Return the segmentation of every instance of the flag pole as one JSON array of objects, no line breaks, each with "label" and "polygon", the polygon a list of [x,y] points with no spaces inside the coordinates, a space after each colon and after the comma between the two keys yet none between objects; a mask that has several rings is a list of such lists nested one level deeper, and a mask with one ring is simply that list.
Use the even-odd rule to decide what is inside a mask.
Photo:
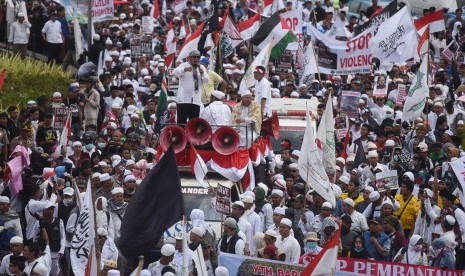
[{"label": "flag pole", "polygon": [[[429,71],[430,73],[429,66],[430,48],[429,38],[428,36],[427,51],[427,58],[426,56],[427,62],[427,66],[426,77],[428,88],[429,86]],[[429,124],[428,120],[429,110],[428,105],[428,101],[429,97],[427,96],[425,100],[426,112],[425,121],[426,119],[426,124]],[[429,28],[428,29],[429,31]]]},{"label": "flag pole", "polygon": [[318,64],[318,58],[315,52],[315,47],[314,49],[313,41],[310,41],[312,47],[312,51],[314,56],[314,58],[317,64],[316,65],[317,72],[320,84],[321,86],[322,79],[321,81],[321,76]]},{"label": "flag pole", "polygon": [[[91,190],[85,192],[89,192],[92,194],[90,194],[92,201],[91,207],[89,206],[91,208],[93,209],[94,230],[95,236],[94,235],[95,249],[97,250],[98,241],[97,224],[96,215],[94,193],[94,189],[92,183],[89,184],[91,184],[90,186]],[[100,272],[101,270],[101,254],[96,254],[97,266],[97,271]],[[91,182],[90,178],[88,181]],[[99,251],[100,253],[100,248]]]},{"label": "flag pole", "polygon": [[188,248],[187,245],[186,226],[186,217],[187,216],[183,215],[183,222],[182,239],[183,237],[182,246],[183,254],[182,258],[183,262],[182,269],[182,275],[184,276],[188,276],[188,256],[187,252]]},{"label": "flag pole", "polygon": [[140,274],[142,270],[144,262],[144,256],[139,256],[139,260],[137,269],[136,274],[136,276],[140,276]]}]

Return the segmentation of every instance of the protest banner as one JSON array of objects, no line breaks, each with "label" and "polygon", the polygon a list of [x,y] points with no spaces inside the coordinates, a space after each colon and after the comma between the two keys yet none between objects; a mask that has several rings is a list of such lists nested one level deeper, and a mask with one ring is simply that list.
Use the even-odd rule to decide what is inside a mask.
[{"label": "protest banner", "polygon": [[348,117],[346,116],[339,116],[335,118],[335,131],[337,140],[340,141],[346,135],[348,128]]},{"label": "protest banner", "polygon": [[376,185],[379,191],[380,190],[385,190],[386,188],[390,188],[391,190],[400,188],[399,187],[398,182],[398,175],[396,170],[387,170],[389,171],[380,172],[376,174]]},{"label": "protest banner", "polygon": [[376,76],[375,79],[375,84],[373,92],[373,97],[383,97],[387,96],[387,92],[388,84],[387,86],[386,76],[382,75],[380,76]]},{"label": "protest banner", "polygon": [[345,115],[352,118],[358,118],[359,114],[359,107],[358,109],[359,102],[361,95],[361,93],[356,91],[342,91],[341,100],[341,108],[340,112]]},{"label": "protest banner", "polygon": [[396,275],[400,276],[413,275],[433,275],[462,276],[464,271],[444,269],[437,267],[414,265],[410,265],[380,261],[374,261],[362,259],[355,259],[339,257],[337,263],[335,276],[336,275],[341,272],[348,272],[360,275]]},{"label": "protest banner", "polygon": [[282,73],[287,73],[289,69],[292,69],[292,62],[293,56],[292,51],[288,50],[285,50],[285,51],[281,57],[279,59],[275,60],[275,72],[279,73],[284,72]]},{"label": "protest banner", "polygon": [[354,74],[359,73],[363,74],[371,72],[371,65],[372,55],[371,50],[368,46],[370,40],[373,36],[372,29],[369,29],[348,41],[340,41],[330,37],[326,36],[320,32],[313,26],[309,24],[307,31],[315,45],[315,49],[317,53],[317,59],[319,71],[324,74],[339,75]]},{"label": "protest banner", "polygon": [[403,106],[403,102],[405,101],[406,93],[406,86],[403,84],[398,84],[398,89],[397,87],[398,93],[398,95],[397,95],[395,104],[401,106]]},{"label": "protest banner", "polygon": [[[456,177],[462,188],[461,191],[465,190],[465,157],[461,157],[461,158],[456,160],[452,162],[450,162],[450,166],[451,166],[454,172]],[[459,198],[460,202],[464,202],[465,198],[465,194],[464,196],[462,192],[461,195]]]},{"label": "protest banner", "polygon": [[188,1],[184,0],[174,0],[171,5],[172,8],[173,6],[174,13],[177,14],[181,13],[183,10],[187,8],[186,2]]},{"label": "protest banner", "polygon": [[298,48],[298,44],[303,45],[304,39],[302,26],[303,24],[302,10],[300,9],[294,9],[281,14],[281,18],[285,20],[287,24],[291,27],[292,32],[296,35],[297,39],[297,42],[290,43],[287,47],[286,49],[296,51]]},{"label": "protest banner", "polygon": [[62,130],[64,127],[66,123],[67,118],[70,111],[69,110],[67,107],[54,108],[55,112],[53,124],[53,128],[56,129]]},{"label": "protest banner", "polygon": [[115,13],[114,8],[114,4],[113,0],[92,0],[92,20],[95,24],[95,22],[100,22],[109,20],[112,21]]},{"label": "protest banner", "polygon": [[142,33],[146,34],[150,34],[153,32],[154,26],[154,21],[152,16],[143,16],[142,19],[142,25],[141,27]]},{"label": "protest banner", "polygon": [[216,204],[216,211],[224,215],[230,215],[231,211],[231,187],[218,183],[217,189]]},{"label": "protest banner", "polygon": [[152,54],[152,39],[151,35],[140,35],[133,38],[132,37],[130,41],[131,55],[133,57],[139,57],[143,55],[151,56]]}]

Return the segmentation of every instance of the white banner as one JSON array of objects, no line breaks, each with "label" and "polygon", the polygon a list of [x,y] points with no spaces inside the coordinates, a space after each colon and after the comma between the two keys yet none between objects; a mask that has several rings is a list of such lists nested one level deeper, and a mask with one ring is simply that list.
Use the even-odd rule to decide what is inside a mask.
[{"label": "white banner", "polygon": [[315,45],[315,49],[317,52],[319,72],[325,74],[340,75],[344,75],[360,73],[370,73],[371,69],[371,63],[372,57],[371,50],[368,46],[373,34],[374,26],[349,41],[340,41],[327,36],[318,31],[313,25],[309,24],[307,28],[307,31]]},{"label": "white banner", "polygon": [[153,32],[154,26],[154,18],[151,16],[143,16],[142,19],[142,25],[141,27],[142,33],[149,34],[150,34]]},{"label": "white banner", "polygon": [[332,97],[330,96],[327,101],[325,110],[322,116],[316,135],[316,139],[320,141],[322,153],[322,162],[326,172],[331,174],[335,173],[334,169],[336,165],[335,147],[334,126],[333,106],[332,101]]},{"label": "white banner", "polygon": [[373,51],[373,55],[379,58],[382,64],[400,62],[404,62],[411,58],[415,57],[415,55],[418,43],[418,35],[408,8],[407,5],[379,26],[379,31],[369,43],[370,47]]},{"label": "white banner", "polygon": [[303,55],[303,61],[302,67],[303,67],[301,76],[300,80],[300,84],[303,84],[307,83],[308,78],[312,75],[318,73],[317,60],[316,62],[314,50],[313,41],[309,41],[311,42],[308,44],[304,54]]},{"label": "white banner", "polygon": [[[185,9],[187,8],[185,0],[174,0],[171,5],[176,15],[177,14],[181,12]],[[165,1],[164,4],[166,3]]]},{"label": "white banner", "polygon": [[307,124],[302,144],[300,156],[298,161],[299,175],[306,181],[309,186],[330,203],[334,206],[336,203],[334,193],[332,189],[322,161],[320,158],[317,146],[315,142],[315,138],[311,118],[307,112],[306,120]]},{"label": "white banner", "polygon": [[303,44],[304,40],[303,33],[302,24],[303,26],[302,10],[300,9],[294,9],[296,10],[291,10],[281,14],[281,18],[284,19],[291,28],[291,29],[296,36],[297,38],[297,42],[289,43],[286,49],[296,51],[298,48],[298,44],[304,45]]},{"label": "white banner", "polygon": [[427,81],[428,67],[427,57],[422,62],[419,69],[413,79],[406,98],[405,99],[403,110],[402,119],[407,121],[417,119],[422,113],[426,102],[426,98],[429,94],[429,89]]},{"label": "white banner", "polygon": [[100,22],[109,20],[113,20],[114,14],[114,5],[113,0],[92,0],[92,20],[95,24],[95,22]]},{"label": "white banner", "polygon": [[91,182],[88,181],[85,197],[82,203],[79,216],[77,219],[75,231],[72,238],[70,255],[72,268],[75,275],[97,275],[97,265],[95,246],[94,209],[92,197]]}]

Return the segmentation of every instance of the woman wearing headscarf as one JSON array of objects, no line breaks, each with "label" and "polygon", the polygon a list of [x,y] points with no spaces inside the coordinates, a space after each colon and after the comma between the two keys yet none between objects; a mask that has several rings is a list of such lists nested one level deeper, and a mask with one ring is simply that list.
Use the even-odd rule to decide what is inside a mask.
[{"label": "woman wearing headscarf", "polygon": [[195,227],[200,227],[204,229],[205,233],[202,239],[208,241],[209,244],[212,245],[216,244],[216,235],[209,224],[205,221],[205,215],[203,211],[199,209],[193,209],[191,212],[190,217],[193,229]]},{"label": "woman wearing headscarf", "polygon": [[461,22],[458,21],[454,23],[452,34],[452,38],[456,41],[459,42],[461,37],[461,34],[462,26]]},{"label": "woman wearing headscarf", "polygon": [[419,214],[416,218],[413,234],[420,235],[424,240],[425,244],[429,245],[432,241],[432,235],[435,225],[435,220],[440,217],[441,209],[437,206],[432,204],[430,199],[433,197],[433,193],[429,188],[420,187],[418,196],[421,201],[421,205]]},{"label": "woman wearing headscarf", "polygon": [[407,247],[399,250],[393,261],[394,263],[398,262],[403,264],[418,265],[428,266],[427,260],[427,256],[423,251],[423,239],[418,235],[412,235],[410,239]]},{"label": "woman wearing headscarf", "polygon": [[[109,227],[111,219],[111,217],[107,211],[107,207],[108,203],[106,198],[102,196],[97,198],[95,202],[96,218],[96,228],[102,228],[108,231],[110,230]],[[109,235],[113,237],[114,233],[110,233],[109,231]]]},{"label": "woman wearing headscarf", "polygon": [[336,232],[337,226],[337,224],[334,218],[330,216],[325,218],[322,223],[320,240],[320,244],[319,246],[323,248],[329,240],[333,237]]}]

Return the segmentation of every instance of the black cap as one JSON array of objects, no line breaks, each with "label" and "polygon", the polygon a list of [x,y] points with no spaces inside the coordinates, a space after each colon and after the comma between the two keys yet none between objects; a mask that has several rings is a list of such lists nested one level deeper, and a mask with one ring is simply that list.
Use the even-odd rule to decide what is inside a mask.
[{"label": "black cap", "polygon": [[440,196],[443,198],[445,198],[452,202],[456,202],[454,201],[458,198],[450,192],[446,190],[442,190],[441,192],[440,190]]},{"label": "black cap", "polygon": [[341,219],[342,221],[348,223],[352,223],[352,220],[350,216],[346,214],[342,216]]},{"label": "black cap", "polygon": [[383,222],[381,218],[382,217],[376,217],[372,219],[369,221],[369,224],[373,223],[382,224]]}]

